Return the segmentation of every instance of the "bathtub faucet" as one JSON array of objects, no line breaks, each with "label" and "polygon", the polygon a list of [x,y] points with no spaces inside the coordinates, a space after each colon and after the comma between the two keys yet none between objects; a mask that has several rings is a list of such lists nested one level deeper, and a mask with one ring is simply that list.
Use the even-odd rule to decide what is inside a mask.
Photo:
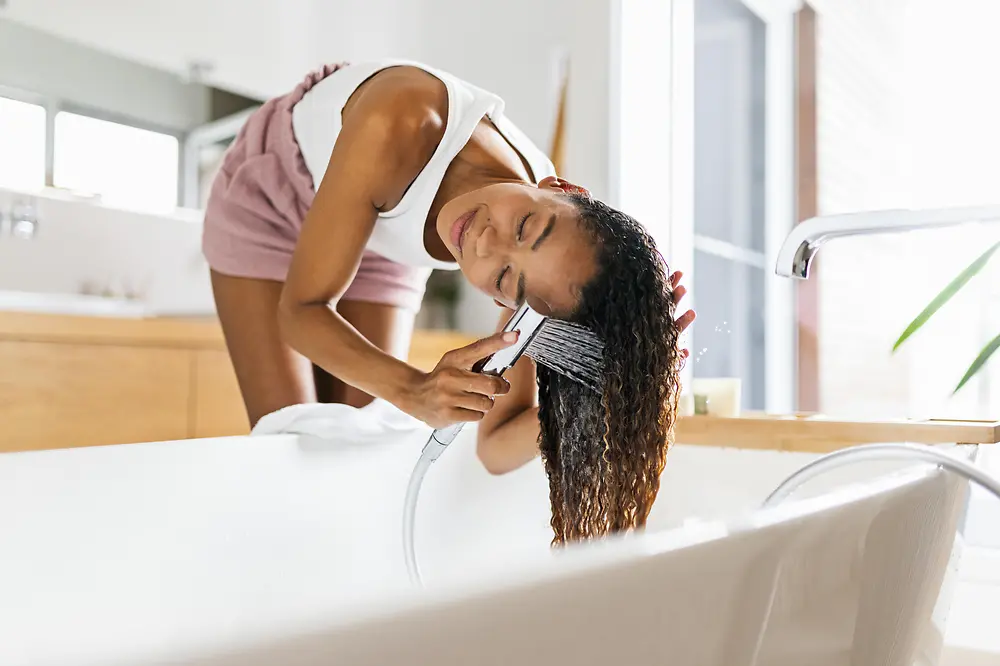
[{"label": "bathtub faucet", "polygon": [[814,217],[797,224],[786,238],[778,253],[775,272],[780,276],[807,280],[812,261],[821,246],[829,240],[840,237],[900,232],[954,226],[972,222],[1000,222],[1000,205],[988,206],[911,210],[887,210]]}]

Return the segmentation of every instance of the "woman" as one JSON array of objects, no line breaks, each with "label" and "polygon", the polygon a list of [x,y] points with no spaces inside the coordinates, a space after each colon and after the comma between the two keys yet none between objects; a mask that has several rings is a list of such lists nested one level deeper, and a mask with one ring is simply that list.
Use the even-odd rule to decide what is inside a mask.
[{"label": "woman", "polygon": [[[282,406],[319,400],[361,405],[377,396],[434,427],[480,419],[479,452],[487,468],[500,474],[537,456],[540,431],[533,362],[525,358],[502,379],[470,373],[473,362],[514,342],[496,335],[445,355],[431,373],[420,372],[403,361],[429,269],[459,269],[473,285],[507,311],[525,301],[544,315],[579,319],[628,350],[612,349],[626,363],[612,362],[621,403],[634,412],[640,397],[650,404],[643,434],[669,434],[676,398],[677,336],[695,317],[689,312],[674,321],[674,302],[684,293],[676,273],[669,284],[652,241],[635,221],[592,200],[584,189],[558,178],[550,161],[505,117],[502,99],[452,76],[417,63],[389,61],[329,67],[312,75],[289,95],[268,102],[248,121],[226,156],[207,205],[203,248],[210,265],[217,309],[251,423]],[[654,383],[629,375],[638,370],[633,347],[654,353],[649,369],[659,373]],[[560,383],[539,372],[543,395]],[[559,421],[542,415],[541,423],[554,433]],[[635,344],[639,330],[662,336]],[[552,437],[541,431],[542,451]]]}]

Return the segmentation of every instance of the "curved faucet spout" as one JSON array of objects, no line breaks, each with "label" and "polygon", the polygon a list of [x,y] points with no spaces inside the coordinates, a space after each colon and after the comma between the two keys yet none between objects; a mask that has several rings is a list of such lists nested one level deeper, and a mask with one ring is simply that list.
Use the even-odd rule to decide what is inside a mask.
[{"label": "curved faucet spout", "polygon": [[871,211],[848,214],[814,217],[797,224],[786,238],[778,253],[775,271],[779,276],[805,279],[809,277],[810,266],[820,247],[829,240],[840,237],[900,232],[954,226],[973,222],[1000,221],[1000,205],[916,210],[893,210]]}]

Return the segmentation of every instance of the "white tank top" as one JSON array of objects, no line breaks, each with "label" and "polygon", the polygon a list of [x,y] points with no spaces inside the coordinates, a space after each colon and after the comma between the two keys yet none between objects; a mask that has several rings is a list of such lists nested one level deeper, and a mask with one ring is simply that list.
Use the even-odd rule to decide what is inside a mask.
[{"label": "white tank top", "polygon": [[545,154],[504,115],[504,103],[499,97],[448,74],[418,63],[402,60],[387,60],[377,62],[352,64],[335,72],[313,87],[293,108],[292,121],[294,134],[317,191],[325,174],[333,148],[342,126],[341,111],[357,88],[377,72],[393,66],[412,66],[427,72],[445,83],[448,95],[447,125],[441,141],[425,168],[421,171],[396,207],[379,215],[366,248],[397,263],[417,267],[450,270],[457,269],[457,263],[437,261],[424,248],[424,230],[429,211],[448,166],[466,144],[482,118],[486,115],[529,165],[536,182],[555,173],[554,166]]}]

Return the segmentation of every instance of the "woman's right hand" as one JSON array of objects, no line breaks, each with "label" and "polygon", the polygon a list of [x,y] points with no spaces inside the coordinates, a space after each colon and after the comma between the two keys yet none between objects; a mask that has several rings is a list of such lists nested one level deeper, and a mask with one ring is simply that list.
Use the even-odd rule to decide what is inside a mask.
[{"label": "woman's right hand", "polygon": [[403,410],[434,428],[442,428],[458,422],[479,421],[493,408],[494,396],[506,394],[510,389],[509,383],[501,377],[472,372],[472,367],[478,361],[513,344],[518,338],[518,332],[496,333],[466,346],[446,353],[430,373],[420,373],[408,389]]}]

